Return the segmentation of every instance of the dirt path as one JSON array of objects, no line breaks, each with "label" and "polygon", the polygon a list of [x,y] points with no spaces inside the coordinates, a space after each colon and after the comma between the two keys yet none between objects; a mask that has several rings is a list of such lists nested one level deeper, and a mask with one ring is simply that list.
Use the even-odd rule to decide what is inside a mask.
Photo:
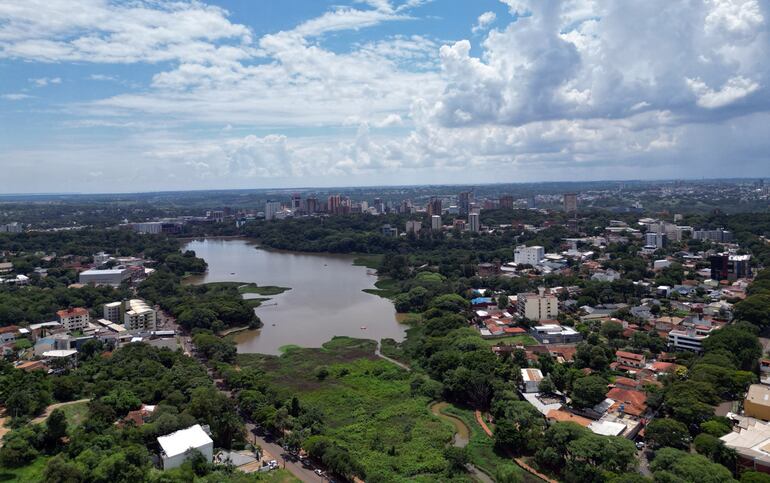
[{"label": "dirt path", "polygon": [[82,399],[80,400],[72,401],[60,403],[49,405],[46,409],[43,414],[31,420],[31,424],[39,424],[45,421],[55,409],[63,407],[80,403],[89,402],[91,399]]},{"label": "dirt path", "polygon": [[475,416],[476,420],[483,430],[489,437],[493,437],[493,434],[491,430],[483,419],[481,412],[478,410],[475,411]]}]

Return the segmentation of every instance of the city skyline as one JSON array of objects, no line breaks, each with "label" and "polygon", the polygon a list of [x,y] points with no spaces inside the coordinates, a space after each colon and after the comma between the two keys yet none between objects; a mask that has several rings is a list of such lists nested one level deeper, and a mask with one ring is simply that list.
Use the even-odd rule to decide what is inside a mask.
[{"label": "city skyline", "polygon": [[687,6],[658,1],[623,4],[582,1],[558,3],[499,1],[361,0],[342,2],[297,0],[269,6],[234,0],[171,3],[82,0],[0,4],[0,122],[5,127],[0,134],[0,193],[91,193],[360,186],[464,185],[503,182],[680,179],[767,176],[770,139],[769,5],[755,0],[700,2]]}]

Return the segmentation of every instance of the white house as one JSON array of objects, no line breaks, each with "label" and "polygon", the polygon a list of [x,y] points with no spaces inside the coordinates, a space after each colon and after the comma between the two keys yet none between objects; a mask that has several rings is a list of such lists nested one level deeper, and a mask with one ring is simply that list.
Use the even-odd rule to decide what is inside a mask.
[{"label": "white house", "polygon": [[200,425],[197,424],[188,428],[163,436],[156,438],[161,448],[161,457],[164,471],[179,467],[188,459],[195,450],[199,451],[206,459],[210,464],[213,460],[213,441]]}]

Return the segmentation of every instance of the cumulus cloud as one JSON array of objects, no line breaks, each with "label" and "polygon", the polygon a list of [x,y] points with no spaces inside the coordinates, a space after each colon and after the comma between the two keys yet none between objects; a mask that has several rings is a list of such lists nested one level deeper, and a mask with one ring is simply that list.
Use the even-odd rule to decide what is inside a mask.
[{"label": "cumulus cloud", "polygon": [[[381,35],[334,50],[326,44],[330,33],[353,32],[385,23],[416,21],[421,1],[363,0],[335,8],[288,29],[253,38],[250,28],[232,22],[227,11],[200,3],[177,3],[38,0],[12,6],[0,3],[0,57],[40,62],[159,63],[148,87],[67,107],[90,123],[141,130],[143,126],[165,125],[164,140],[146,135],[131,137],[132,154],[147,161],[145,166],[163,165],[170,175],[193,172],[199,180],[274,179],[315,176],[356,176],[411,172],[456,173],[473,166],[475,173],[491,173],[487,180],[552,178],[555,173],[576,173],[575,178],[638,176],[640,164],[653,176],[678,175],[691,158],[717,175],[722,158],[761,168],[769,138],[770,98],[770,39],[768,3],[757,0],[699,0],[695,2],[583,0],[559,2],[503,0],[509,14],[483,13],[473,26],[474,40],[439,41],[427,35]],[[184,128],[188,125],[210,126],[210,136],[191,139]],[[221,138],[253,131],[260,134]]]},{"label": "cumulus cloud", "polygon": [[479,33],[488,29],[491,24],[495,22],[496,18],[496,14],[492,11],[488,11],[483,13],[478,17],[477,22],[472,28],[472,33]]}]

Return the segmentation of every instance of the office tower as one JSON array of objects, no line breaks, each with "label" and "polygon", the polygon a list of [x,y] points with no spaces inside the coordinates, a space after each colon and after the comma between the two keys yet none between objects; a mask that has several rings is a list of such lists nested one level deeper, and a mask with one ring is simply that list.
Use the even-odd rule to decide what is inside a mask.
[{"label": "office tower", "polygon": [[468,222],[469,230],[473,232],[479,232],[480,228],[480,217],[478,213],[470,213],[468,216]]},{"label": "office tower", "polygon": [[573,193],[568,193],[563,195],[563,201],[564,211],[568,213],[572,213],[577,211],[577,194]]},{"label": "office tower", "polygon": [[461,192],[459,195],[459,215],[467,215],[471,210],[471,205],[473,201],[473,192]]},{"label": "office tower", "polygon": [[500,197],[499,202],[499,207],[503,209],[512,209],[513,207],[513,197],[509,195],[505,195]]},{"label": "office tower", "polygon": [[440,198],[436,197],[431,197],[427,209],[429,215],[441,215],[442,211],[442,202]]},{"label": "office tower", "polygon": [[431,229],[436,231],[440,231],[442,228],[442,220],[440,215],[432,215],[431,218]]}]

